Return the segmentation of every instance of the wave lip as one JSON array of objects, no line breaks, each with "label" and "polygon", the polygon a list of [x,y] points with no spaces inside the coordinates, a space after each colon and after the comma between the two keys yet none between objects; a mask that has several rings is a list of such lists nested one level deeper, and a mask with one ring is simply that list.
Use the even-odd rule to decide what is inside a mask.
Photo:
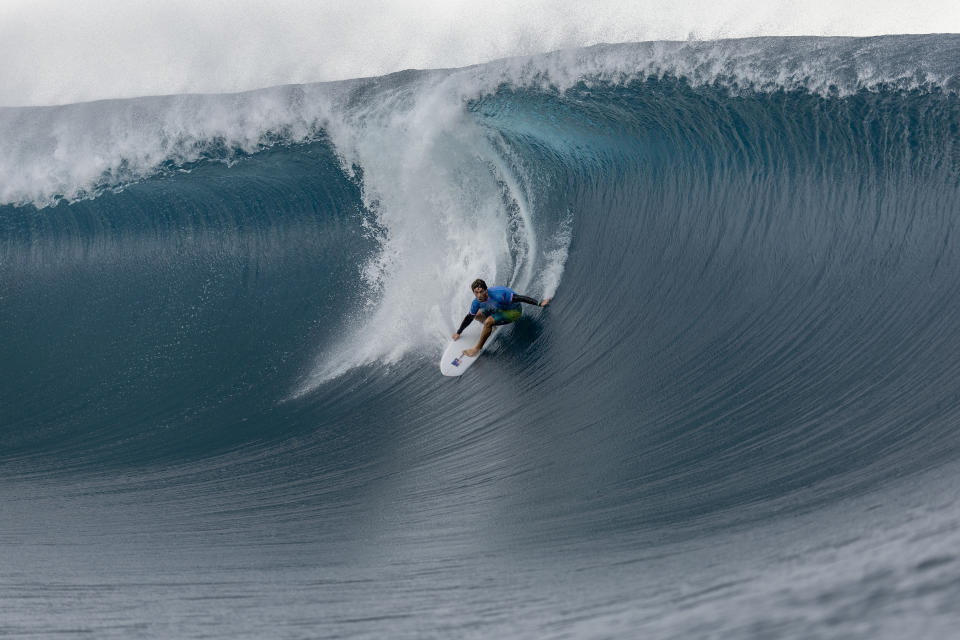
[{"label": "wave lip", "polygon": [[324,106],[318,88],[286,87],[229,95],[186,95],[102,101],[55,107],[29,108],[0,108],[0,135],[5,142],[0,151],[0,203],[44,207],[64,201],[95,197],[100,193],[164,171],[174,171],[202,160],[232,161],[240,154],[251,154],[281,141],[292,143],[314,140],[322,128]]},{"label": "wave lip", "polygon": [[238,153],[251,153],[277,143],[297,143],[311,140],[334,120],[351,119],[350,113],[389,112],[411,100],[447,110],[492,93],[501,85],[566,90],[580,82],[618,86],[650,78],[679,77],[694,86],[717,85],[736,91],[808,91],[822,95],[849,95],[861,90],[960,90],[960,75],[954,62],[960,53],[960,35],[900,36],[864,38],[768,37],[708,41],[662,42],[604,45],[505,59],[461,69],[401,72],[378,78],[278,87],[235,94],[171,96],[102,101],[53,107],[0,108],[0,204],[48,206],[62,199],[85,198],[164,171],[206,159],[231,160]]}]

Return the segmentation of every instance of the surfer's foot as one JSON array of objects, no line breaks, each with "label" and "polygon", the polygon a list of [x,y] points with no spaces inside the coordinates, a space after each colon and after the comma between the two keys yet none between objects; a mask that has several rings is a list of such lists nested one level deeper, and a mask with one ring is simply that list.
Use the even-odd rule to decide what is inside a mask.
[{"label": "surfer's foot", "polygon": [[468,357],[473,357],[477,355],[478,352],[479,354],[479,349],[475,348],[470,348],[463,351],[463,355],[467,356]]},{"label": "surfer's foot", "polygon": [[552,298],[546,298],[542,300],[539,305],[540,307],[544,307],[547,306],[551,299]]}]

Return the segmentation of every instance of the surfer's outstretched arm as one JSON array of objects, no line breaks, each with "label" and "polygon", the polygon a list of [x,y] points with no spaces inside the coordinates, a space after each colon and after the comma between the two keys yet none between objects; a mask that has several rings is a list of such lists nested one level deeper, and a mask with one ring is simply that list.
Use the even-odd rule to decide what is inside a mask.
[{"label": "surfer's outstretched arm", "polygon": [[545,307],[549,302],[551,298],[546,298],[541,301],[525,296],[515,293],[512,297],[512,301],[536,305],[538,306]]},{"label": "surfer's outstretched arm", "polygon": [[460,326],[456,332],[453,336],[453,340],[459,339],[460,335],[463,331],[470,323],[476,316],[468,313],[463,320]]}]

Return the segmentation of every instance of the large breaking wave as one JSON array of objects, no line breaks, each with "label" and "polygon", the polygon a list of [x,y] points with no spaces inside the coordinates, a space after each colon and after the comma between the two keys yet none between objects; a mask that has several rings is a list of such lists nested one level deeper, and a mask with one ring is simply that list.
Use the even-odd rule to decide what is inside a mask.
[{"label": "large breaking wave", "polygon": [[[604,46],[449,71],[409,72],[351,82],[284,87],[237,95],[183,96],[0,110],[0,368],[0,470],[10,481],[106,474],[108,486],[141,491],[188,488],[244,510],[246,522],[292,521],[329,541],[397,539],[423,550],[611,540],[664,526],[702,536],[715,527],[779,518],[882,488],[893,478],[932,470],[958,458],[960,210],[960,37],[928,36],[863,39],[788,38]],[[435,361],[470,301],[469,283],[475,276],[537,296],[556,295],[554,304],[502,332],[480,363],[457,383],[439,377]]]}]

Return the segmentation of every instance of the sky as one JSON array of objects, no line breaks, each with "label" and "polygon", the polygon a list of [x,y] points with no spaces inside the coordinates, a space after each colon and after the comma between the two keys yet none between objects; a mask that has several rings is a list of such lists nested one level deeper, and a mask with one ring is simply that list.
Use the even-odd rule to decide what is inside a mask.
[{"label": "sky", "polygon": [[399,0],[270,0],[0,0],[0,106],[27,106],[71,103],[99,99],[193,92],[231,92],[290,83],[313,82],[379,75],[407,68],[459,67],[499,58],[609,42],[730,38],[763,35],[864,35],[960,32],[960,1],[946,0],[912,2],[884,0],[811,0],[796,2],[773,0]]}]

